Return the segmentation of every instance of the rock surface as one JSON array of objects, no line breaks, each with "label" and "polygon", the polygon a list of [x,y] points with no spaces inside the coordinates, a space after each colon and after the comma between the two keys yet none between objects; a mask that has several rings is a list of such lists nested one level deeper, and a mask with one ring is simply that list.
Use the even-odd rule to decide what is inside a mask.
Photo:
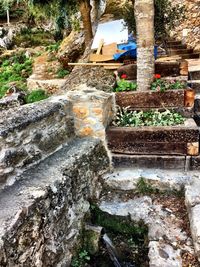
[{"label": "rock surface", "polygon": [[101,188],[97,178],[109,168],[109,160],[105,149],[100,141],[92,139],[84,139],[75,141],[69,145],[64,147],[53,155],[38,165],[26,171],[13,186],[3,190],[0,195],[0,266],[10,266],[14,267],[21,266],[44,267],[51,266],[70,266],[72,251],[77,244],[83,218],[89,207],[88,199],[98,197]]}]

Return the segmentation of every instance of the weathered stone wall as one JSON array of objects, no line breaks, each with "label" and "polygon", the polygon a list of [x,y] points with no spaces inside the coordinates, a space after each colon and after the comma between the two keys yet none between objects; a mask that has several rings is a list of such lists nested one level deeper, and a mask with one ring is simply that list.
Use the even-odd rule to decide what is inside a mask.
[{"label": "weathered stone wall", "polygon": [[27,168],[47,157],[65,144],[72,140],[75,136],[82,137],[90,136],[99,138],[104,141],[105,139],[105,129],[110,122],[114,114],[114,95],[83,86],[83,90],[70,92],[65,95],[57,97],[53,97],[40,102],[2,111],[0,121],[0,189],[7,185],[11,185],[17,178],[15,177]]},{"label": "weathered stone wall", "polygon": [[[179,40],[184,40],[188,47],[194,48],[196,51],[200,51],[200,0],[173,0],[171,1],[175,4],[185,4],[187,10],[185,16],[186,14],[186,18],[185,21],[178,25],[176,29],[172,32],[172,36]],[[186,35],[188,36],[183,37],[183,32],[184,28],[185,29],[187,33]]]},{"label": "weathered stone wall", "polygon": [[74,136],[74,124],[72,114],[72,104],[64,97],[56,97],[52,98],[47,101],[42,101],[36,104],[31,104],[1,112],[0,125],[0,186],[7,184],[12,184],[16,178],[14,178],[26,168],[51,154],[63,144],[71,140]]},{"label": "weathered stone wall", "polygon": [[17,267],[21,266],[34,267],[69,267],[74,247],[77,245],[79,234],[84,217],[89,208],[89,199],[98,198],[101,188],[98,179],[109,167],[109,160],[104,145],[97,139],[74,140],[71,144],[64,147],[46,159],[41,163],[28,170],[20,177],[18,182],[2,191],[0,195],[0,267]]}]

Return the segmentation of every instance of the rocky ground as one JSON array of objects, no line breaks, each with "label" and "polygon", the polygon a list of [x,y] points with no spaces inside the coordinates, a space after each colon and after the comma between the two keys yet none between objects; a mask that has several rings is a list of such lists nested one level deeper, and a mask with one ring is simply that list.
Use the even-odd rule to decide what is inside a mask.
[{"label": "rocky ground", "polygon": [[[185,267],[199,267],[194,248],[198,254],[199,249],[198,240],[198,226],[196,226],[198,214],[191,213],[189,206],[191,205],[191,195],[194,201],[194,183],[198,176],[197,172],[184,173],[174,171],[148,170],[120,169],[114,171],[112,174],[104,176],[104,191],[99,202],[99,206],[101,210],[111,215],[117,216],[128,217],[135,222],[143,221],[148,226],[149,252],[148,254],[150,262],[150,266],[157,267],[176,267],[180,266]],[[188,198],[190,203],[188,205]],[[189,210],[189,219],[188,217]]]}]

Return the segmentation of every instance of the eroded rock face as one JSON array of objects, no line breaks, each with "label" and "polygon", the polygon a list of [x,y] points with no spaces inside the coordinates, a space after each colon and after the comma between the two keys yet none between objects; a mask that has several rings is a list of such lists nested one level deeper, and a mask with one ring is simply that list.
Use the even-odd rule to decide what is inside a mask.
[{"label": "eroded rock face", "polygon": [[175,4],[185,4],[187,10],[185,15],[186,19],[180,24],[178,24],[177,28],[172,32],[172,36],[180,40],[182,40],[183,33],[183,29],[186,29],[188,33],[184,40],[189,46],[193,48],[197,51],[200,51],[200,43],[199,45],[200,37],[200,1],[198,0],[173,0],[172,2]]},{"label": "eroded rock face", "polygon": [[0,197],[0,266],[9,266],[16,267],[20,266],[41,267],[51,267],[70,266],[73,250],[78,243],[79,231],[82,226],[82,222],[85,215],[89,208],[89,199],[98,198],[101,188],[98,178],[109,168],[109,159],[106,151],[102,143],[96,139],[85,139],[81,140],[76,140],[58,151],[38,165],[28,170],[20,177],[19,182],[1,192]]}]

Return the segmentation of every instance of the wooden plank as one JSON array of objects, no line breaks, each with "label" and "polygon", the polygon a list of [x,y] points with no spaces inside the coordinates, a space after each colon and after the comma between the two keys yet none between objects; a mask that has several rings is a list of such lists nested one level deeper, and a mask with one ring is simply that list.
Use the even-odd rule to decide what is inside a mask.
[{"label": "wooden plank", "polygon": [[[133,167],[140,168],[149,168],[170,169],[176,169],[185,170],[185,164],[186,158],[184,154],[184,156],[180,156],[170,155],[171,156],[163,155],[138,155],[118,154],[112,153],[112,159],[113,167],[118,168],[129,168]],[[200,163],[199,166],[200,168]]]},{"label": "wooden plank", "polygon": [[111,151],[113,153],[129,154],[134,155],[132,154],[147,155],[156,155],[154,154],[161,155],[187,155],[187,144],[185,143],[177,143],[179,142],[173,143],[158,142],[154,143],[149,142],[139,143],[129,141],[123,142],[116,142],[114,139],[113,142],[108,142],[108,147]]},{"label": "wooden plank", "polygon": [[166,126],[158,127],[154,126],[136,127],[110,127],[108,128],[106,133],[108,142],[125,142],[128,140],[132,142],[138,143],[159,142],[166,143],[164,142],[176,143],[174,142],[181,143],[189,143],[198,142],[199,140],[199,130],[197,126],[195,127],[186,127],[185,125],[181,125],[179,126]]},{"label": "wooden plank", "polygon": [[114,55],[118,49],[117,44],[118,43],[111,43],[113,44],[106,45],[102,47],[102,54],[105,55]]},{"label": "wooden plank", "polygon": [[[101,39],[96,53],[98,55],[101,53],[102,47],[104,43],[104,39]],[[92,62],[95,63],[97,62]]]},{"label": "wooden plank", "polygon": [[167,90],[169,91],[161,92],[148,91],[146,92],[121,92],[115,93],[116,97],[116,104],[121,107],[130,107],[131,109],[150,108],[160,108],[167,107],[165,108],[174,107],[184,107],[184,94],[185,96],[184,90]]},{"label": "wooden plank", "polygon": [[119,67],[123,65],[122,63],[94,63],[82,62],[79,62],[75,63],[68,63],[69,66],[87,66],[91,67],[100,66],[115,66]]},{"label": "wooden plank", "polygon": [[89,58],[89,61],[96,62],[102,62],[114,60],[113,55],[105,55],[91,54]]}]

